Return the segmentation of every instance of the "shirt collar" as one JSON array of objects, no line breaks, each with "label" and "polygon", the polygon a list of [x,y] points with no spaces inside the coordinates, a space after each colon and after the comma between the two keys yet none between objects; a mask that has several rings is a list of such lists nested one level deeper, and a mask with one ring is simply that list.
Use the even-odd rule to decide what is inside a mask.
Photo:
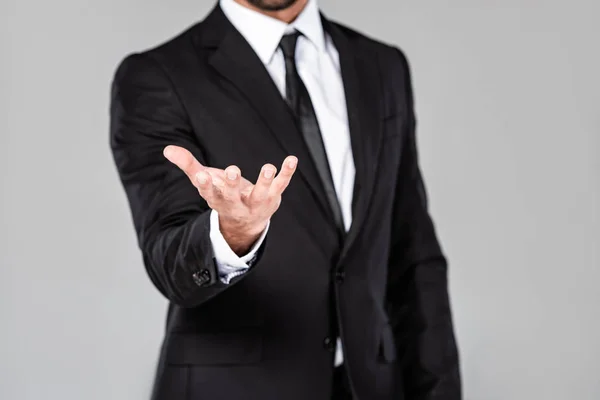
[{"label": "shirt collar", "polygon": [[316,0],[308,0],[306,6],[294,21],[290,25],[243,6],[234,0],[220,0],[220,5],[227,18],[247,41],[264,64],[268,64],[276,51],[284,34],[295,29],[302,33],[319,51],[323,51],[325,47],[324,33],[320,14]]}]

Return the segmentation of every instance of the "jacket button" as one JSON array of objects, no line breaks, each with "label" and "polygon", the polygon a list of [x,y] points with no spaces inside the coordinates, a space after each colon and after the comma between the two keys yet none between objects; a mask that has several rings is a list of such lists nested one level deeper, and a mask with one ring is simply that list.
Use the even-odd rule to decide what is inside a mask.
[{"label": "jacket button", "polygon": [[335,341],[330,337],[326,337],[324,340],[323,344],[325,349],[329,351],[334,351],[335,349]]},{"label": "jacket button", "polygon": [[207,269],[203,269],[193,274],[192,277],[197,286],[207,286],[205,285],[211,281],[210,273]]},{"label": "jacket button", "polygon": [[340,283],[344,282],[345,278],[345,272],[342,270],[337,270],[335,274],[335,278],[336,282]]}]

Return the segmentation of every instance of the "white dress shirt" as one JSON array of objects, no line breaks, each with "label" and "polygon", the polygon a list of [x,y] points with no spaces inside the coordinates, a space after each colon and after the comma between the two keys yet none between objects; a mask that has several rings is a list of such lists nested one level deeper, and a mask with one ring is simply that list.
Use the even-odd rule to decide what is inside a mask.
[{"label": "white dress shirt", "polygon": [[[339,55],[330,37],[323,30],[320,14],[316,0],[310,0],[296,19],[290,25],[245,7],[232,0],[220,0],[220,6],[228,19],[247,41],[265,66],[284,98],[286,91],[284,56],[278,46],[284,34],[297,30],[302,34],[298,39],[296,50],[296,64],[298,72],[309,93],[317,117],[335,188],[341,208],[345,229],[349,229],[352,219],[351,209],[355,175],[355,167],[352,153],[345,95],[339,62]],[[210,236],[221,281],[228,284],[231,279],[244,273],[249,269],[268,231],[268,226],[248,254],[239,258],[231,249],[220,232],[218,214],[213,209],[210,220],[211,225]],[[339,365],[344,361],[340,342],[338,338],[334,365]]]}]

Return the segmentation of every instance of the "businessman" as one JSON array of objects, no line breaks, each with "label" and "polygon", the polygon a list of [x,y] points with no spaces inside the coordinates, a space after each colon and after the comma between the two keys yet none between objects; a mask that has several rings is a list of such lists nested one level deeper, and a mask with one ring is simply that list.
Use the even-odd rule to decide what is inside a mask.
[{"label": "businessman", "polygon": [[447,265],[427,209],[426,195],[418,163],[411,83],[406,57],[399,49],[380,43],[323,17],[315,0],[221,0],[203,21],[156,48],[127,56],[116,72],[112,90],[111,115],[111,149],[129,201],[146,270],[153,284],[170,301],[166,329],[152,395],[154,400],[241,399],[274,400],[403,400],[460,400],[461,392],[458,357],[447,290]]}]

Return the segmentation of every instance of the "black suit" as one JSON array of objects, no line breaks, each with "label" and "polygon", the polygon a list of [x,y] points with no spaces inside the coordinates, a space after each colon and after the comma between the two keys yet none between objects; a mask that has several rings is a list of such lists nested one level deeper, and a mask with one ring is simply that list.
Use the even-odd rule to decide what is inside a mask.
[{"label": "black suit", "polygon": [[[112,93],[111,120],[111,143],[116,163],[128,196],[146,268],[151,280],[170,302],[167,326],[153,394],[155,400],[220,399],[327,400],[331,395],[334,339],[339,334],[344,344],[345,366],[357,400],[393,399],[460,399],[459,367],[447,291],[446,264],[427,211],[425,193],[417,159],[411,86],[407,62],[402,52],[323,19],[339,53],[347,103],[356,175],[352,226],[342,244],[315,167],[286,104],[260,60],[217,6],[206,19],[161,47],[127,57],[117,70]],[[221,168],[235,163],[248,179],[255,180],[263,163],[280,164],[289,153],[299,157],[299,169],[285,193],[256,263],[249,272],[225,286],[218,279],[209,234],[209,209],[187,177],[161,155],[164,147],[173,143],[189,149],[203,164]]]}]

